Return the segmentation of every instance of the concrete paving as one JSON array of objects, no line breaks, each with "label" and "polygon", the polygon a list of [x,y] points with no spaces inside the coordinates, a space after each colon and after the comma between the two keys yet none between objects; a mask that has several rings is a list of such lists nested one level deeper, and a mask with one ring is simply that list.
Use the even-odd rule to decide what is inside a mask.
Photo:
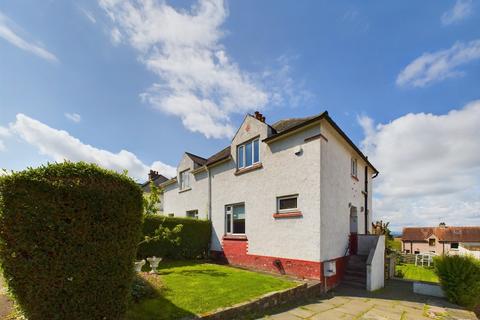
[{"label": "concrete paving", "polygon": [[364,290],[354,289],[340,286],[334,290],[326,297],[310,301],[302,305],[275,311],[259,319],[280,320],[317,319],[327,320],[331,319],[356,320],[426,320],[431,319],[454,320],[478,320],[474,313],[463,309],[442,299],[414,294],[411,283],[391,280],[387,282],[385,288],[371,293]]}]

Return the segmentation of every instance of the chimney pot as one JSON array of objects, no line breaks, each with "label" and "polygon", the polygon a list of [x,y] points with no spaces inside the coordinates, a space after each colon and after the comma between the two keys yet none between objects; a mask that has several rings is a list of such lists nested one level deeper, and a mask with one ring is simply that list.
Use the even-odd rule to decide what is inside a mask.
[{"label": "chimney pot", "polygon": [[149,180],[153,180],[157,178],[159,175],[158,171],[150,170],[149,174],[148,175]]}]

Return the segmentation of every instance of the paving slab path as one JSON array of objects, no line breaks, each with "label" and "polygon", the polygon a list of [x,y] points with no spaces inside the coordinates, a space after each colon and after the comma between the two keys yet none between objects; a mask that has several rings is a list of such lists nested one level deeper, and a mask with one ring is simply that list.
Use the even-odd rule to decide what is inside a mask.
[{"label": "paving slab path", "polygon": [[412,283],[390,280],[382,290],[372,292],[340,286],[329,293],[328,296],[313,300],[299,306],[287,308],[276,311],[260,319],[279,320],[319,319],[326,320],[333,319],[354,320],[429,320],[433,319],[452,320],[478,320],[474,313],[463,309],[443,299],[413,294]]}]

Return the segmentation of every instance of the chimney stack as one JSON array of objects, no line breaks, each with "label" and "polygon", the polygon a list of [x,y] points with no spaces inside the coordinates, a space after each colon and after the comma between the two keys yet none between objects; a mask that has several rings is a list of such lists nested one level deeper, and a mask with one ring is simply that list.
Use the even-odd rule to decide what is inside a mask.
[{"label": "chimney stack", "polygon": [[148,177],[149,181],[155,180],[159,175],[158,171],[150,170],[150,173],[149,171]]},{"label": "chimney stack", "polygon": [[445,222],[441,222],[439,225],[440,228],[445,228],[446,227],[446,223]]},{"label": "chimney stack", "polygon": [[255,111],[254,115],[256,119],[264,123],[265,123],[266,118],[258,111]]}]

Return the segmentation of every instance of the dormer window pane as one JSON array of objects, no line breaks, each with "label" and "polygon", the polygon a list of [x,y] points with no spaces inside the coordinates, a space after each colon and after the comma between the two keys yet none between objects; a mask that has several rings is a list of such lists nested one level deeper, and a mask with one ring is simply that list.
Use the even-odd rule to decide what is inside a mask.
[{"label": "dormer window pane", "polygon": [[253,143],[253,152],[254,150],[253,155],[254,159],[253,160],[254,163],[258,163],[259,161],[259,140],[254,140]]},{"label": "dormer window pane", "polygon": [[240,168],[244,167],[244,146],[240,146],[238,149],[238,167]]},{"label": "dormer window pane", "polygon": [[245,149],[246,165],[248,167],[252,165],[253,164],[252,160],[252,145],[253,144],[249,143],[245,145]]}]

